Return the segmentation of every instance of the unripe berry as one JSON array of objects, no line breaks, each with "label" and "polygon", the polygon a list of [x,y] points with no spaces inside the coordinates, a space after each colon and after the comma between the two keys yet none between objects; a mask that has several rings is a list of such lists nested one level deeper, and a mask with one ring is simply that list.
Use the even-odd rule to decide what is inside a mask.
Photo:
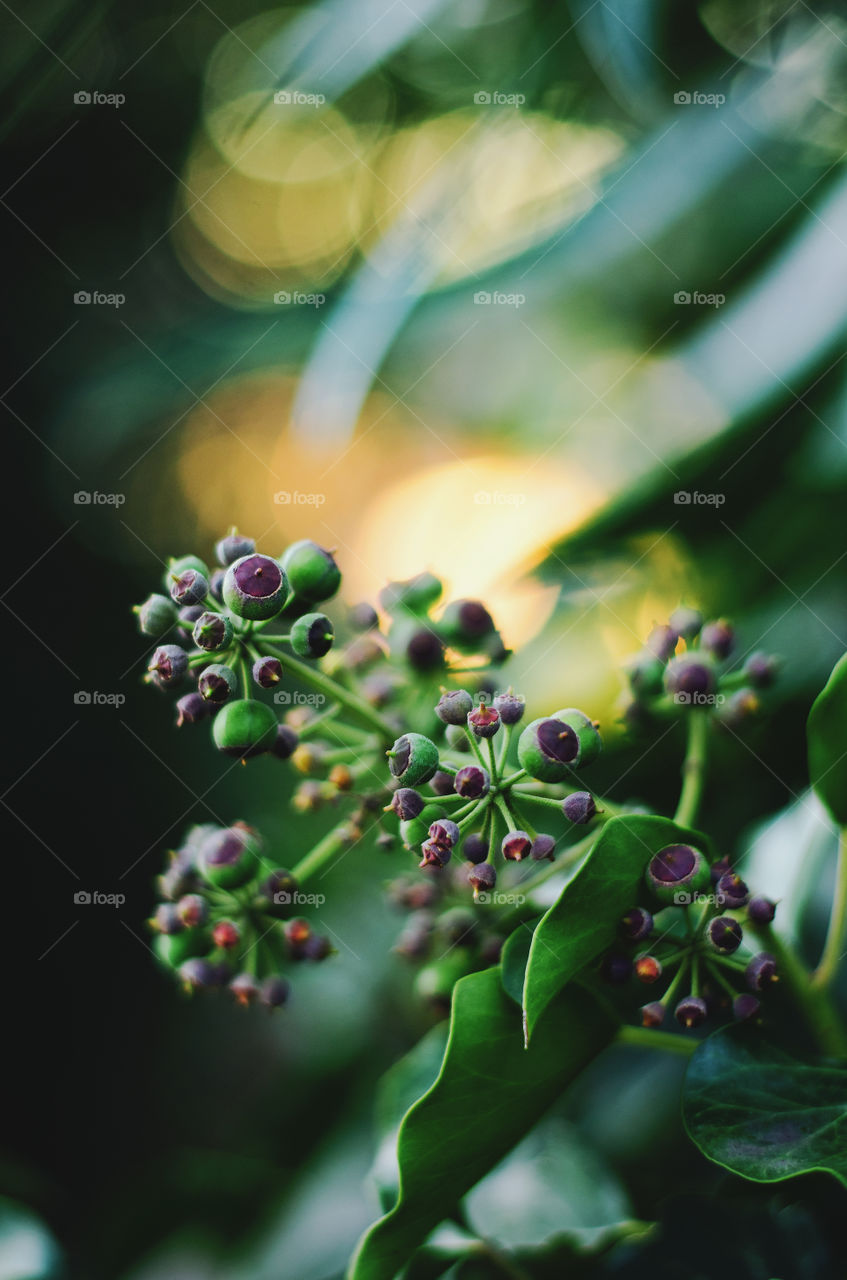
[{"label": "unripe berry", "polygon": [[148,668],[156,684],[163,688],[169,688],[179,683],[184,677],[188,669],[188,655],[179,645],[168,644],[161,645],[155,650]]},{"label": "unripe berry", "polygon": [[228,889],[236,888],[245,883],[255,875],[261,850],[261,843],[255,831],[242,822],[236,822],[231,827],[220,829],[205,838],[199,852],[198,863],[201,873],[209,883],[217,887]]},{"label": "unripe berry", "polygon": [[201,559],[193,555],[185,555],[180,557],[170,559],[163,578],[164,588],[170,592],[171,586],[175,578],[179,577],[190,568],[208,580],[209,576],[209,569]]},{"label": "unripe berry", "polygon": [[416,818],[407,820],[400,820],[400,837],[405,847],[410,849],[426,840],[428,836],[428,828],[433,821],[442,816],[442,812],[438,805],[428,803]]},{"label": "unripe berry", "polygon": [[229,667],[223,664],[213,663],[204,669],[198,679],[198,689],[203,698],[211,703],[218,704],[226,702],[237,690],[237,678],[234,671]]},{"label": "unripe berry", "polygon": [[722,954],[730,954],[738,949],[743,939],[743,932],[741,927],[735,919],[730,916],[719,916],[710,920],[707,929],[708,940],[715,950]]},{"label": "unripe berry", "polygon": [[219,921],[212,929],[212,941],[216,947],[226,950],[231,950],[239,944],[241,936],[237,926],[232,921]]},{"label": "unripe berry", "polygon": [[595,815],[597,811],[593,796],[586,791],[570,793],[562,802],[563,815],[571,822],[580,825],[588,823]]},{"label": "unripe berry", "polygon": [[229,984],[229,990],[241,1006],[248,1007],[258,996],[258,985],[253,976],[247,973],[241,973],[231,980]]},{"label": "unripe berry", "polygon": [[685,705],[698,705],[713,694],[717,685],[717,678],[710,658],[698,652],[690,652],[671,660],[666,669],[664,680],[667,691],[678,704]]},{"label": "unripe berry", "polygon": [[633,963],[630,957],[622,953],[613,951],[607,953],[602,959],[600,967],[600,975],[604,981],[616,985],[626,982],[633,973]]},{"label": "unripe berry", "polygon": [[650,912],[640,907],[633,907],[622,917],[619,926],[619,931],[622,937],[632,941],[640,941],[649,936],[653,930],[654,924],[653,917]]},{"label": "unripe berry", "polygon": [[378,628],[379,624],[379,618],[375,609],[368,602],[362,602],[349,609],[348,620],[351,629],[358,631],[366,631]]},{"label": "unripe berry", "polygon": [[279,659],[271,656],[259,657],[253,664],[252,673],[254,681],[261,687],[267,689],[272,688],[282,679],[283,667]]},{"label": "unripe berry", "polygon": [[665,1017],[665,1006],[660,1002],[651,1002],[641,1007],[641,1012],[642,1026],[650,1028],[656,1028],[662,1025]]},{"label": "unripe berry", "polygon": [[176,905],[176,910],[184,926],[188,928],[195,928],[206,924],[209,912],[207,900],[199,894],[187,894],[180,898]]},{"label": "unripe berry", "polygon": [[773,901],[761,895],[757,895],[751,898],[747,906],[748,917],[755,924],[764,926],[771,923],[775,917],[776,905]]},{"label": "unripe berry", "polygon": [[194,642],[199,648],[212,651],[226,648],[230,645],[233,635],[233,628],[230,619],[223,614],[211,612],[204,612],[195,622],[192,633]]},{"label": "unripe berry", "polygon": [[677,634],[688,641],[693,640],[699,633],[703,624],[703,614],[698,610],[684,606],[681,606],[671,614],[669,621],[670,625]]},{"label": "unripe berry", "polygon": [[505,725],[513,725],[519,723],[525,713],[525,699],[521,696],[509,691],[494,696],[493,707],[499,712],[501,721]]},{"label": "unripe berry", "polygon": [[429,839],[421,845],[421,851],[422,857],[419,865],[422,869],[429,866],[444,867],[450,861],[452,854],[452,846]]},{"label": "unripe berry", "polygon": [[176,724],[178,728],[186,724],[193,724],[207,718],[212,712],[212,707],[198,691],[192,691],[179,698],[176,704],[177,713]]},{"label": "unripe berry", "polygon": [[478,898],[480,893],[487,893],[495,887],[497,878],[495,868],[486,861],[472,867],[468,874],[468,881],[473,888],[474,898]]},{"label": "unripe berry", "polygon": [[389,583],[380,593],[380,602],[387,611],[394,612],[400,609],[416,614],[425,613],[439,598],[443,589],[442,582],[429,572],[423,572],[408,580]]},{"label": "unripe berry", "polygon": [[434,793],[439,796],[446,796],[454,793],[454,775],[439,769],[428,782]]},{"label": "unripe berry", "polygon": [[560,781],[565,778],[579,751],[579,740],[575,731],[571,726],[556,718],[540,718],[530,723],[521,733],[518,744],[518,759],[521,766],[532,777],[547,782]]},{"label": "unripe berry", "polygon": [[299,657],[315,659],[325,656],[332,646],[334,638],[334,631],[331,621],[326,615],[318,613],[309,613],[303,615],[292,624],[290,634],[291,647]]},{"label": "unripe berry", "polygon": [[556,840],[552,835],[545,833],[539,833],[532,842],[530,853],[532,859],[538,861],[545,860],[554,861]]},{"label": "unripe berry", "polygon": [[716,895],[720,906],[735,909],[745,906],[749,899],[749,889],[745,882],[734,872],[728,872],[719,879],[716,886]]},{"label": "unripe berry", "polygon": [[661,693],[665,667],[663,663],[653,654],[643,649],[626,663],[625,668],[630,687],[635,698],[648,698]]},{"label": "unripe berry", "polygon": [[137,615],[139,628],[143,634],[154,637],[162,635],[174,625],[177,619],[177,609],[172,600],[160,594],[151,594],[140,606],[136,606],[135,611]]},{"label": "unripe berry", "polygon": [[226,570],[222,568],[217,568],[211,574],[209,580],[210,594],[218,603],[223,603],[223,585],[225,578]]},{"label": "unripe berry", "polygon": [[496,708],[487,704],[481,698],[479,706],[470,712],[467,717],[467,726],[477,739],[488,739],[493,737],[498,731],[500,727],[500,716]]},{"label": "unripe berry", "polygon": [[405,656],[408,663],[414,670],[424,672],[431,672],[443,666],[445,648],[443,642],[430,628],[422,627],[412,632],[405,644]]},{"label": "unripe berry", "polygon": [[745,662],[741,672],[754,688],[765,688],[771,686],[776,678],[779,668],[779,661],[772,655],[757,651],[750,655]]},{"label": "unripe berry", "polygon": [[775,958],[767,953],[759,953],[751,959],[745,970],[745,979],[749,988],[753,992],[759,992],[778,980],[778,972]]},{"label": "unripe berry", "polygon": [[245,759],[270,750],[276,745],[278,724],[273,711],[264,704],[252,699],[241,699],[226,703],[213,722],[213,739],[217,747],[226,754],[238,758]]},{"label": "unripe berry", "polygon": [[290,986],[286,979],[278,975],[274,975],[265,979],[259,986],[258,997],[260,1003],[270,1009],[282,1007],[287,1003],[290,993]]},{"label": "unripe berry", "polygon": [[665,847],[649,861],[646,876],[647,883],[657,898],[664,903],[682,902],[707,886],[709,882],[709,867],[701,853],[688,845],[679,844]]},{"label": "unripe berry", "polygon": [[678,1002],[674,1011],[674,1015],[681,1026],[686,1029],[692,1029],[703,1024],[708,1014],[708,1007],[702,998],[689,995]]},{"label": "unripe berry", "polygon": [[456,823],[448,819],[440,818],[431,824],[428,832],[430,840],[452,849],[458,842],[460,838],[460,830]]},{"label": "unripe berry", "polygon": [[229,533],[215,544],[215,553],[220,565],[226,568],[237,560],[252,554],[255,550],[255,541],[251,538],[238,534],[234,528]]},{"label": "unripe berry", "polygon": [[466,730],[466,720],[462,726],[448,725],[445,734],[445,738],[448,745],[455,751],[459,753],[470,754],[472,750]]},{"label": "unripe berry", "polygon": [[438,748],[430,739],[419,733],[408,733],[397,739],[388,753],[390,773],[411,788],[431,780],[438,766]]},{"label": "unripe berry", "polygon": [[474,702],[469,692],[463,689],[456,690],[446,690],[441,696],[435,708],[436,715],[445,723],[449,725],[465,725],[469,714],[473,710]]},{"label": "unripe berry", "polygon": [[194,958],[186,961],[178,968],[179,976],[187,990],[206,989],[219,985],[220,974],[216,967],[203,959]]},{"label": "unripe berry", "polygon": [[453,781],[453,788],[457,794],[468,799],[478,799],[486,795],[490,788],[490,777],[487,771],[476,765],[467,765],[458,770]]},{"label": "unripe berry", "polygon": [[719,720],[722,725],[731,729],[739,728],[757,714],[760,708],[760,702],[757,694],[751,688],[742,688],[733,692],[719,708]]},{"label": "unripe berry", "polygon": [[651,984],[659,979],[662,974],[662,965],[654,956],[648,955],[642,955],[637,957],[634,963],[635,974],[638,980],[646,984]]},{"label": "unripe berry", "polygon": [[185,926],[177,907],[171,903],[160,903],[157,908],[151,923],[154,930],[160,934],[169,935],[181,932]]},{"label": "unripe berry", "polygon": [[488,841],[484,840],[480,833],[470,833],[463,842],[462,853],[465,860],[475,865],[484,863],[488,856],[490,847]]},{"label": "unripe berry", "polygon": [[281,564],[294,594],[298,599],[311,603],[318,603],[328,600],[337,593],[341,582],[341,574],[333,555],[310,540],[301,540],[290,545],[281,556]]},{"label": "unripe berry", "polygon": [[719,661],[725,660],[730,654],[734,646],[735,638],[734,628],[726,620],[722,619],[717,621],[708,623],[702,628],[700,642],[702,649],[711,654]]},{"label": "unripe berry", "polygon": [[287,579],[280,565],[272,558],[257,553],[242,557],[230,565],[226,572],[223,587],[224,601],[233,614],[246,619],[265,620],[275,617],[284,606],[289,590]]},{"label": "unripe berry", "polygon": [[578,749],[572,765],[573,768],[584,767],[592,763],[599,755],[602,749],[602,742],[598,722],[592,720],[583,712],[576,708],[567,708],[553,712],[553,718],[570,726],[577,735]]},{"label": "unripe berry", "polygon": [[389,807],[401,820],[408,821],[418,817],[424,808],[425,802],[420,793],[411,788],[403,787],[394,792]]},{"label": "unripe berry", "polygon": [[654,627],[648,636],[645,646],[646,650],[662,662],[666,661],[673,655],[680,636],[671,625],[662,624]]},{"label": "unripe berry", "polygon": [[747,993],[742,993],[735,997],[733,1004],[733,1016],[738,1021],[747,1021],[756,1018],[760,1012],[761,1008],[760,1002],[754,995]]},{"label": "unripe berry", "polygon": [[509,832],[503,839],[501,845],[501,851],[504,858],[510,861],[521,861],[530,855],[533,841],[526,831],[518,830]]},{"label": "unripe berry", "polygon": [[169,590],[172,599],[178,606],[190,606],[199,604],[207,597],[209,590],[209,585],[207,577],[196,569],[187,567],[183,572],[172,577]]},{"label": "unripe berry", "polygon": [[480,601],[463,599],[449,603],[442,614],[439,625],[447,641],[456,647],[462,649],[474,644],[491,634],[495,630],[493,620],[489,612]]},{"label": "unripe berry", "polygon": [[298,746],[299,742],[297,734],[289,727],[283,724],[277,724],[274,740],[269,749],[271,754],[279,759],[286,760],[292,757]]}]

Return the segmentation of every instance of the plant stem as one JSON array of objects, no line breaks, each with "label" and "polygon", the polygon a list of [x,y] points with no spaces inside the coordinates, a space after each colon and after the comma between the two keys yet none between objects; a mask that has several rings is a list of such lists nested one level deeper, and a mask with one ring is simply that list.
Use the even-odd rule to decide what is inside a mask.
[{"label": "plant stem", "polygon": [[697,1041],[669,1032],[634,1026],[622,1026],[616,1037],[617,1043],[644,1048],[656,1049],[685,1056],[691,1056],[697,1047]]},{"label": "plant stem", "polygon": [[298,884],[302,884],[319,870],[342,850],[347,840],[346,832],[339,829],[333,829],[324,836],[292,869],[292,874]]},{"label": "plant stem", "polygon": [[709,727],[708,712],[704,710],[692,710],[689,716],[687,749],[682,768],[683,784],[674,820],[681,825],[692,826],[696,821],[704,787]]},{"label": "plant stem", "polygon": [[835,890],[826,940],[819,964],[811,978],[812,986],[819,989],[828,987],[835,978],[839,963],[844,954],[847,937],[847,828],[842,828],[840,833],[836,867]]},{"label": "plant stem", "polygon": [[342,704],[352,714],[365,721],[387,741],[393,741],[396,735],[394,728],[366,702],[317,669],[312,668],[261,638],[258,642],[259,648],[271,651],[274,656],[278,658],[284,668],[329,698]]}]

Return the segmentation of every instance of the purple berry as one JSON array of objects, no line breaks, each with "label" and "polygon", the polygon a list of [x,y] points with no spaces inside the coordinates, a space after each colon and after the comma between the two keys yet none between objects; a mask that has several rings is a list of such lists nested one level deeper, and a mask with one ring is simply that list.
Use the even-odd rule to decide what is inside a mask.
[{"label": "purple berry", "polygon": [[703,1024],[708,1014],[708,1009],[705,1001],[701,998],[690,995],[679,1001],[674,1010],[674,1015],[681,1026],[686,1029],[692,1029]]},{"label": "purple berry", "polygon": [[234,528],[228,535],[218,541],[215,546],[215,553],[220,565],[225,569],[236,560],[252,554],[255,550],[255,541],[251,538],[238,534]]},{"label": "purple berry", "polygon": [[191,606],[200,604],[206,597],[209,591],[209,583],[204,574],[193,568],[188,568],[171,578],[170,593],[173,600],[178,606]]},{"label": "purple berry", "polygon": [[665,662],[673,655],[680,636],[671,625],[663,624],[654,627],[648,636],[645,646],[646,650],[660,661]]},{"label": "purple berry", "polygon": [[751,1020],[757,1017],[761,1009],[760,1001],[753,994],[743,993],[735,997],[733,1004],[733,1016],[738,1021],[746,1021]]},{"label": "purple berry", "polygon": [[735,638],[734,629],[724,618],[707,624],[702,629],[700,641],[702,648],[720,661],[725,660],[730,654],[734,646]]},{"label": "purple berry", "polygon": [[415,790],[411,788],[399,788],[392,796],[390,807],[397,816],[403,821],[410,821],[416,818],[422,811],[425,805],[424,798]]},{"label": "purple berry", "polygon": [[287,1002],[290,992],[289,983],[279,975],[266,978],[259,987],[258,997],[261,1004],[270,1009],[282,1007]]},{"label": "purple berry", "polygon": [[493,706],[499,712],[501,721],[505,725],[513,725],[519,723],[523,717],[526,705],[525,699],[521,696],[509,691],[499,694],[493,700]]},{"label": "purple berry", "polygon": [[606,954],[601,961],[600,975],[604,981],[616,985],[624,983],[631,977],[633,970],[633,963],[630,957],[622,953],[613,951]]},{"label": "purple berry", "polygon": [[756,688],[765,688],[772,685],[778,673],[779,661],[772,655],[757,651],[750,655],[743,664],[742,673],[752,686]]},{"label": "purple berry", "polygon": [[276,737],[269,749],[271,754],[279,759],[285,760],[291,758],[299,743],[299,739],[296,733],[287,725],[279,724],[276,730]]},{"label": "purple berry", "polygon": [[486,795],[490,788],[490,777],[487,771],[476,765],[470,764],[458,770],[453,781],[453,787],[456,793],[468,799],[478,799]]},{"label": "purple berry", "polygon": [[753,923],[764,926],[770,924],[775,917],[776,905],[773,901],[761,895],[756,895],[750,899],[747,908],[749,918]]},{"label": "purple berry", "polygon": [[151,674],[155,683],[161,687],[167,688],[179,683],[184,677],[188,669],[188,657],[186,651],[177,645],[167,644],[157,647],[148,666],[148,670]]},{"label": "purple berry", "polygon": [[468,880],[474,891],[474,898],[478,897],[480,893],[492,890],[496,884],[496,872],[493,866],[486,861],[472,867],[468,874]]},{"label": "purple berry", "polygon": [[504,858],[510,861],[521,861],[530,855],[533,842],[527,832],[520,830],[508,832],[501,843],[501,851]]},{"label": "purple berry", "polygon": [[470,712],[467,717],[467,723],[468,727],[477,739],[490,739],[497,733],[500,727],[500,715],[496,708],[487,704],[481,698],[479,706]]},{"label": "purple berry", "polygon": [[176,703],[177,713],[176,726],[181,727],[186,724],[193,724],[205,719],[211,714],[212,708],[199,692],[193,691],[180,697]]},{"label": "purple berry", "polygon": [[530,854],[532,859],[538,861],[545,860],[554,861],[556,840],[552,835],[545,833],[539,833],[532,843]]},{"label": "purple berry", "polygon": [[562,809],[565,817],[574,824],[582,825],[588,823],[597,811],[593,796],[586,791],[570,793],[562,802]]},{"label": "purple berry", "polygon": [[485,862],[489,853],[489,843],[478,833],[470,833],[465,839],[462,848],[463,857],[469,862],[477,865]]},{"label": "purple berry", "polygon": [[430,825],[428,833],[431,840],[438,844],[442,844],[451,849],[456,845],[460,838],[460,830],[456,823],[448,819],[438,819]]},{"label": "purple berry", "polygon": [[775,958],[767,953],[759,953],[751,959],[745,971],[745,981],[752,992],[759,992],[778,980],[778,972]]},{"label": "purple berry", "polygon": [[721,876],[716,885],[716,895],[720,906],[735,909],[745,906],[749,899],[749,889],[745,882],[734,872],[728,872]]},{"label": "purple berry", "polygon": [[743,932],[741,927],[735,919],[729,916],[718,916],[709,921],[707,928],[707,933],[710,944],[721,954],[730,954],[738,949],[743,939]]},{"label": "purple berry", "polygon": [[619,924],[619,931],[622,937],[631,941],[640,941],[647,937],[653,930],[654,924],[653,917],[650,912],[640,907],[633,907],[623,916]]},{"label": "purple berry", "polygon": [[261,687],[268,689],[273,687],[282,679],[283,667],[279,659],[271,656],[258,658],[254,663],[252,669],[253,680]]}]

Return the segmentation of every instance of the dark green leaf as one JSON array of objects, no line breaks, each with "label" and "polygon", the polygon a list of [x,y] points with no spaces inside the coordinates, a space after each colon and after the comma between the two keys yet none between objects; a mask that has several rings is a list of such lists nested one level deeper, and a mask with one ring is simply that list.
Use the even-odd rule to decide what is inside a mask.
[{"label": "dark green leaf", "polygon": [[840,825],[847,825],[847,654],[836,665],[826,685],[813,704],[807,721],[808,756],[810,779],[817,794]]},{"label": "dark green leaf", "polygon": [[546,1006],[582,969],[614,941],[617,925],[624,912],[637,901],[642,889],[644,871],[651,857],[668,844],[686,842],[705,849],[703,837],[666,819],[650,815],[626,815],[608,820],[578,872],[567,882],[555,904],[548,910],[535,931],[526,970],[523,998],[527,1042]]},{"label": "dark green leaf", "polygon": [[530,1051],[522,1050],[519,1014],[502,989],[499,969],[489,969],[463,978],[455,987],[449,1039],[440,1075],[433,1086],[407,1113],[399,1132],[400,1195],[394,1208],[371,1228],[362,1241],[351,1266],[350,1280],[389,1280],[474,1184],[501,1160],[583,1068],[604,1047],[615,1031],[615,1021],[580,989],[563,992],[540,1025]]},{"label": "dark green leaf", "polygon": [[520,1007],[522,1000],[525,972],[536,921],[532,925],[522,924],[510,935],[504,944],[500,960],[503,988]]},{"label": "dark green leaf", "polygon": [[750,1181],[777,1182],[810,1171],[828,1171],[847,1187],[847,1070],[843,1067],[796,1060],[782,1050],[761,1040],[749,1027],[739,1026],[720,1030],[699,1044],[687,1068],[683,1098],[683,1115],[690,1137],[708,1158]]}]

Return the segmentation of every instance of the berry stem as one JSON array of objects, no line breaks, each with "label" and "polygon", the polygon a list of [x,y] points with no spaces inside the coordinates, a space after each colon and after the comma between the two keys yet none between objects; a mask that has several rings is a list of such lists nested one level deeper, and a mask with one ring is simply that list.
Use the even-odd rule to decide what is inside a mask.
[{"label": "berry stem", "polygon": [[844,954],[847,931],[847,828],[842,828],[840,833],[837,857],[835,887],[827,935],[823,951],[817,968],[811,976],[811,985],[817,989],[824,989],[832,983],[836,975],[839,963]]},{"label": "berry stem", "polygon": [[705,780],[709,726],[708,711],[695,708],[689,714],[687,750],[682,768],[683,783],[677,808],[673,818],[675,822],[684,826],[693,826],[697,818]]},{"label": "berry stem", "polygon": [[500,789],[505,790],[509,788],[526,776],[527,776],[526,769],[520,769],[500,782]]},{"label": "berry stem", "polygon": [[506,801],[499,794],[494,796],[494,802],[505,822],[508,833],[517,830],[516,821]]},{"label": "berry stem", "polygon": [[390,742],[396,737],[395,729],[366,702],[317,669],[312,668],[268,642],[262,637],[257,644],[261,650],[269,650],[273,656],[277,657],[284,668],[288,670],[313,688],[345,706],[349,712],[363,720],[383,738]]},{"label": "berry stem", "polygon": [[347,836],[343,828],[337,828],[330,831],[320,840],[313,847],[292,869],[292,875],[299,885],[303,883],[321,869],[342,850],[347,840]]},{"label": "berry stem", "polygon": [[513,729],[513,725],[509,724],[504,726],[501,740],[498,751],[495,773],[499,775],[505,767]]},{"label": "berry stem", "polygon": [[669,1032],[647,1028],[627,1025],[620,1028],[616,1038],[616,1043],[642,1048],[649,1048],[679,1054],[687,1057],[693,1054],[697,1046],[697,1041]]}]

